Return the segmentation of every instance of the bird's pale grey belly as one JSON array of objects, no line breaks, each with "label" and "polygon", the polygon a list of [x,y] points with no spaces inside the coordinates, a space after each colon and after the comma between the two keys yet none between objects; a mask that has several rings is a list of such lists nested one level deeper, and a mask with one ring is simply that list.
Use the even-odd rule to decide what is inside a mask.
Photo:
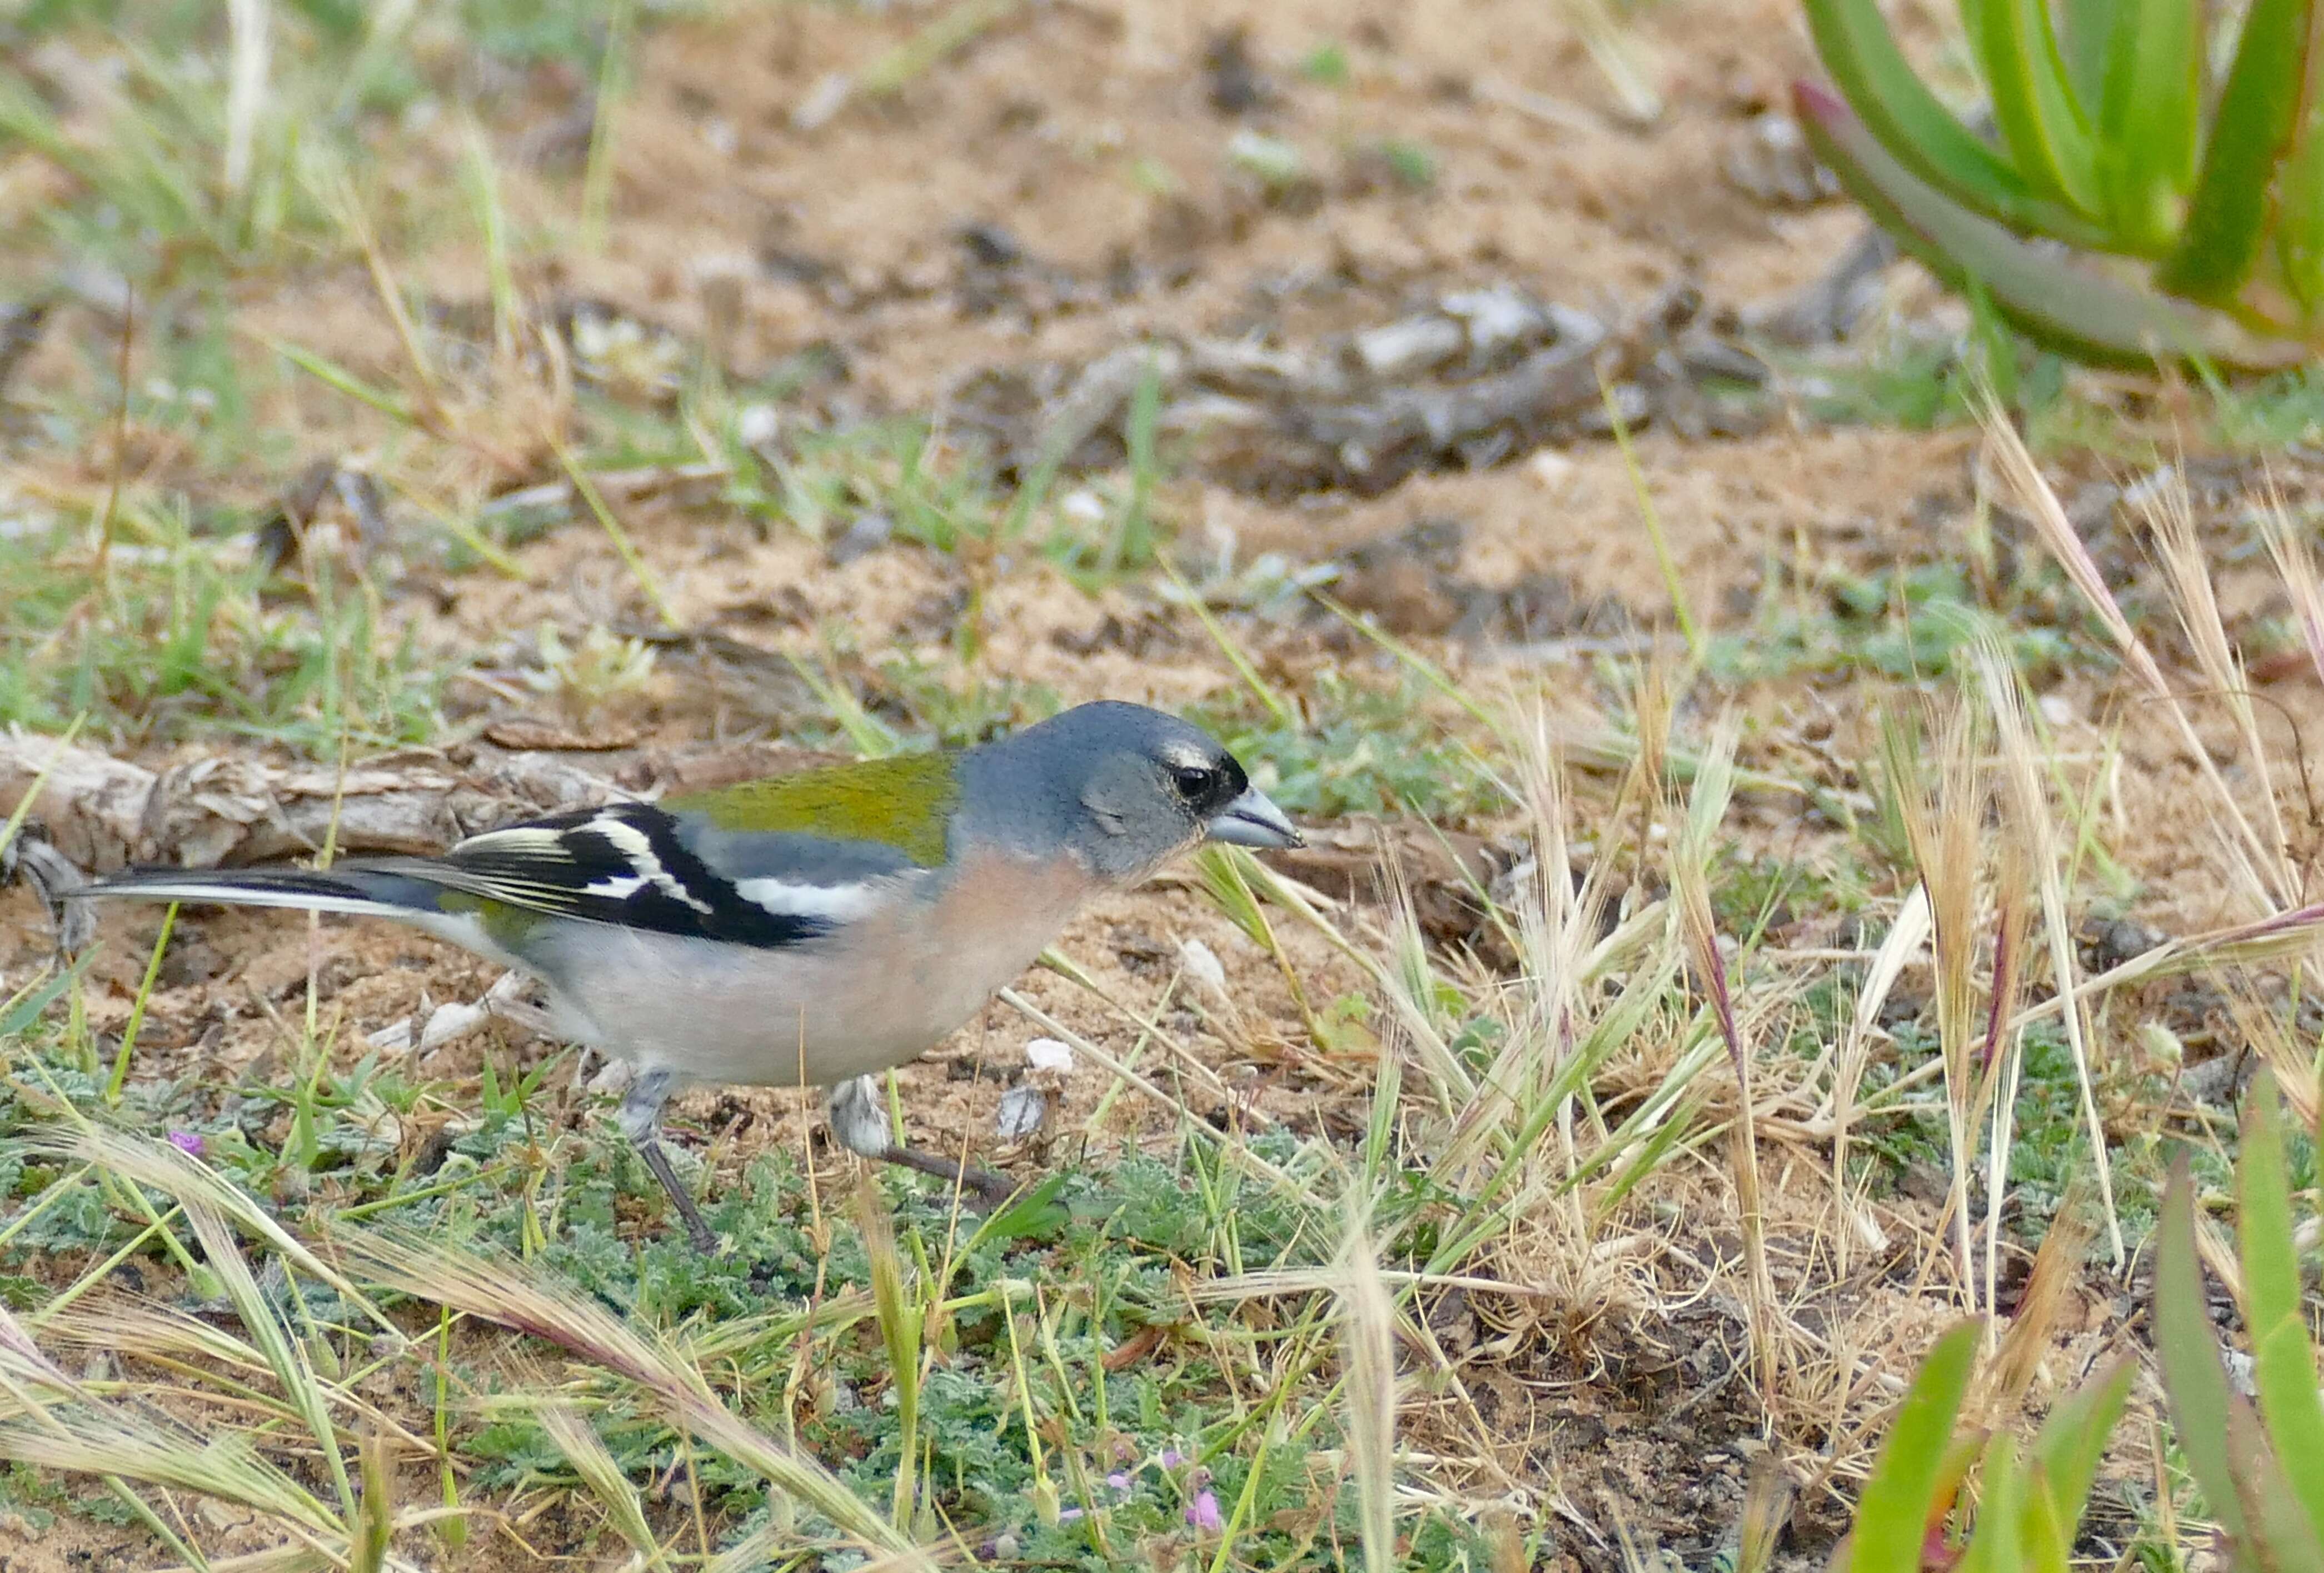
[{"label": "bird's pale grey belly", "polygon": [[1020,867],[996,879],[965,867],[934,900],[908,897],[832,936],[789,946],[747,951],[696,939],[637,932],[595,935],[593,946],[617,943],[624,953],[611,959],[599,948],[587,961],[549,953],[538,958],[558,1016],[576,1038],[646,1068],[667,1068],[693,1081],[766,1085],[825,1085],[905,1062],[933,1047],[1034,961],[1090,891],[1085,876],[1031,878]]}]

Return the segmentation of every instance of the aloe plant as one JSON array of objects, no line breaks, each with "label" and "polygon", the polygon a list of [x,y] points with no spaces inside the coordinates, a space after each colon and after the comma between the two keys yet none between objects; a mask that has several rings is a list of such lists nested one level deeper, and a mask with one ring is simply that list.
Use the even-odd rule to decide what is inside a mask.
[{"label": "aloe plant", "polygon": [[2237,1166],[2242,1308],[2253,1345],[2252,1400],[2236,1392],[2227,1377],[2206,1309],[2197,1248],[2192,1190],[2183,1162],[2173,1169],[2156,1243],[2155,1340],[2175,1438],[2224,1541],[2235,1573],[2324,1573],[2324,1398],[2301,1303],[2301,1276],[2277,1097],[2272,1078],[2263,1071],[2246,1100]]},{"label": "aloe plant", "polygon": [[[2205,1300],[2191,1183],[2183,1159],[2172,1172],[2155,1242],[2153,1341],[2173,1435],[2220,1539],[2231,1573],[2324,1573],[2324,1402],[2303,1304],[2295,1217],[2277,1091],[2264,1071],[2246,1099],[2237,1164],[2240,1300],[2252,1346],[2250,1398],[2232,1385]],[[1832,1573],[1914,1573],[1950,1565],[1955,1573],[2067,1573],[2080,1518],[2136,1366],[2118,1358],[2055,1405],[2028,1448],[2006,1430],[1988,1434],[1958,1428],[1980,1329],[1965,1321],[1939,1339],[1909,1388],[1861,1495],[1857,1522],[1832,1559]],[[1974,1468],[1978,1500],[1963,1541],[1946,1534]]]},{"label": "aloe plant", "polygon": [[1990,103],[1991,134],[1974,129],[1935,95],[1904,57],[1874,0],[1804,0],[1818,51],[1840,94],[1803,81],[1794,92],[1803,130],[1847,189],[1914,254],[1956,289],[1979,289],[2028,337],[2085,359],[2122,362],[2196,360],[2244,368],[2294,364],[2324,348],[2324,96],[2306,92],[2319,0],[2251,0],[2223,78],[2207,80],[2209,8],[2200,0],[2062,0],[2054,14],[2049,0],[1960,0],[1967,45]]},{"label": "aloe plant", "polygon": [[1945,1527],[1973,1464],[1978,1465],[1979,1503],[1955,1573],[2068,1573],[2075,1533],[2107,1440],[2127,1398],[2135,1364],[2116,1359],[2055,1406],[2031,1444],[2021,1449],[2017,1437],[2005,1430],[1987,1435],[1956,1430],[1982,1329],[1970,1320],[1948,1331],[1927,1357],[1905,1397],[1861,1495],[1857,1524],[1832,1558],[1832,1573],[1921,1573],[1924,1566],[1950,1562]]}]

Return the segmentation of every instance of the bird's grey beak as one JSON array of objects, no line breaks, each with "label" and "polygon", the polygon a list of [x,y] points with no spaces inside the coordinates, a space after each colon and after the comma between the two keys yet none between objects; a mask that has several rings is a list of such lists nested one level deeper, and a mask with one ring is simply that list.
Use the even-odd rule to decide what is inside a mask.
[{"label": "bird's grey beak", "polygon": [[1207,841],[1268,850],[1286,850],[1305,846],[1305,839],[1281,809],[1256,787],[1248,788],[1206,823]]}]

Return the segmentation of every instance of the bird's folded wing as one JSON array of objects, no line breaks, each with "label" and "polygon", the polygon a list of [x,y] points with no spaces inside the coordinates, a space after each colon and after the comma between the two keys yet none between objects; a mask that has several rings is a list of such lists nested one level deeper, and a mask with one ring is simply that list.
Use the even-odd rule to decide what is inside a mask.
[{"label": "bird's folded wing", "polygon": [[913,859],[891,844],[790,831],[728,829],[697,810],[626,802],[474,835],[426,866],[427,877],[447,890],[526,910],[668,934],[768,947],[793,944],[830,933],[899,897],[918,869]]}]

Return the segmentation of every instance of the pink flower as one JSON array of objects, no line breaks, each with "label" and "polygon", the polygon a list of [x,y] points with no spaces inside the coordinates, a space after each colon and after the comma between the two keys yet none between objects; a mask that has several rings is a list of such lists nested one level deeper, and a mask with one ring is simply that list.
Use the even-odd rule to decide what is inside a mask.
[{"label": "pink flower", "polygon": [[171,1145],[187,1154],[197,1157],[204,1156],[205,1150],[205,1139],[198,1132],[172,1129],[168,1134],[167,1138]]},{"label": "pink flower", "polygon": [[1224,1525],[1223,1518],[1215,1492],[1206,1488],[1199,1492],[1185,1512],[1186,1522],[1201,1532],[1213,1533],[1222,1532]]},{"label": "pink flower", "polygon": [[1107,1485],[1118,1493],[1128,1494],[1131,1488],[1130,1479],[1126,1472],[1117,1471],[1108,1475],[1106,1481]]}]

